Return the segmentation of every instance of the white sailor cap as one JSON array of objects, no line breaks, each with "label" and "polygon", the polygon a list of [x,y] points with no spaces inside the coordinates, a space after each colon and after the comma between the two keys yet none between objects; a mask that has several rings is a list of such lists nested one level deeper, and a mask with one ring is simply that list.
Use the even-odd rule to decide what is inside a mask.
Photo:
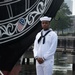
[{"label": "white sailor cap", "polygon": [[51,17],[43,16],[45,17],[41,17],[40,20],[41,21],[51,21]]}]

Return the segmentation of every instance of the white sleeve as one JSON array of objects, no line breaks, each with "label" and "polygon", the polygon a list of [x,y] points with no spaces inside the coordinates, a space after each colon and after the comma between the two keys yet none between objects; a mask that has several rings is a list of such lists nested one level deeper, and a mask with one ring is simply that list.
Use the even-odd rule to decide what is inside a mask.
[{"label": "white sleeve", "polygon": [[48,51],[44,56],[44,59],[48,59],[52,57],[55,53],[57,46],[58,37],[56,33],[52,35],[51,43],[50,47]]},{"label": "white sleeve", "polygon": [[34,53],[34,58],[37,58],[37,49],[38,51],[37,46],[37,42],[38,44],[37,39],[37,35],[34,42],[33,55]]}]

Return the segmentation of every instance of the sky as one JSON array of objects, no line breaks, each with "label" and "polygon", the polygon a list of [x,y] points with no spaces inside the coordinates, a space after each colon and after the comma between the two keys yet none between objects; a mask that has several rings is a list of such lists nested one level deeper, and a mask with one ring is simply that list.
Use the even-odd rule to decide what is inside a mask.
[{"label": "sky", "polygon": [[73,0],[73,15],[75,15],[75,0]]},{"label": "sky", "polygon": [[[70,11],[72,11],[72,15],[75,15],[75,0],[64,0],[65,3],[67,3],[67,5],[70,7]],[[72,3],[69,2],[73,1],[73,6],[72,6]],[[72,8],[73,7],[73,8]]]}]

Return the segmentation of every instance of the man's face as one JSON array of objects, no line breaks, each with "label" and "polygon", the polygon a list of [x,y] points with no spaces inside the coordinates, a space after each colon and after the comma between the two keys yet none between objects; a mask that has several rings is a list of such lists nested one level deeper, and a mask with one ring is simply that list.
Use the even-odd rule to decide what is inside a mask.
[{"label": "man's face", "polygon": [[41,24],[43,29],[45,30],[49,29],[50,22],[48,21],[42,21]]}]

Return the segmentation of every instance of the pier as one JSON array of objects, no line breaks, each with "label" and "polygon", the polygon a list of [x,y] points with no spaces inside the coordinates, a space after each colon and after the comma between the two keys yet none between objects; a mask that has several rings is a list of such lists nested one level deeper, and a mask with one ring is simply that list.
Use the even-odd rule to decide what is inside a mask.
[{"label": "pier", "polygon": [[[59,36],[57,50],[56,49],[55,60],[55,65],[53,69],[53,75],[62,75],[60,74],[67,75],[75,75],[75,37],[68,36],[62,37],[64,36]],[[26,51],[25,52],[22,56],[19,61],[19,63],[21,66],[21,68],[19,72],[19,75],[36,75],[35,62],[35,60],[33,56],[33,45]]]}]

